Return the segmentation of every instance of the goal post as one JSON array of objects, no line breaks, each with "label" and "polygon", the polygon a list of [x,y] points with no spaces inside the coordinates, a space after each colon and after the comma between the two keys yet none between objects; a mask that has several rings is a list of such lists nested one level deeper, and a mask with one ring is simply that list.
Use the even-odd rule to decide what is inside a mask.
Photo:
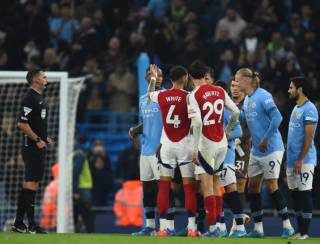
[{"label": "goal post", "polygon": [[[72,181],[72,163],[70,159],[74,145],[74,137],[77,105],[84,78],[69,78],[67,72],[46,72],[49,82],[44,94],[45,99],[48,104],[48,136],[53,138],[56,143],[52,146],[48,147],[45,162],[45,169],[44,178],[41,183],[39,192],[36,198],[37,218],[38,222],[41,216],[43,195],[44,189],[51,181],[51,166],[58,161],[59,165],[58,187],[57,206],[57,212],[55,216],[57,222],[56,229],[58,233],[74,232],[73,218]],[[7,221],[14,218],[16,207],[17,193],[23,181],[24,175],[20,154],[22,142],[22,135],[15,125],[20,109],[21,101],[29,86],[26,81],[26,76],[27,72],[19,71],[0,71],[0,78],[0,141],[0,195],[3,191],[5,196],[0,197],[0,228],[3,229]],[[14,124],[10,126],[6,121],[9,121]]]},{"label": "goal post", "polygon": [[[68,137],[67,133],[68,115],[67,107],[68,103],[68,73],[61,73],[60,95],[59,118],[59,129],[58,158],[59,166],[58,197],[57,220],[57,233],[73,232],[73,224],[70,226],[68,226],[68,220],[65,219],[65,216],[68,215],[68,208],[65,203],[68,201],[72,201],[72,192],[71,195],[71,199],[67,199],[67,190],[65,187],[67,183],[66,181],[68,176],[67,161],[68,156],[67,147]],[[73,211],[72,206],[69,206],[69,211]],[[72,173],[71,175],[71,183],[72,181]],[[73,142],[72,145],[73,148]]]}]

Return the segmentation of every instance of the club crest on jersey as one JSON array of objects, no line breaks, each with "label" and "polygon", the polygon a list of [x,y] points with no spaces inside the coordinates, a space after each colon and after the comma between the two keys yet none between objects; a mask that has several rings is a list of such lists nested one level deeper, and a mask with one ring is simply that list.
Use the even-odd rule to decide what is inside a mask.
[{"label": "club crest on jersey", "polygon": [[41,118],[44,119],[45,119],[46,115],[46,109],[42,109],[41,112]]},{"label": "club crest on jersey", "polygon": [[27,107],[23,107],[24,115],[27,116],[32,110],[32,109]]},{"label": "club crest on jersey", "polygon": [[256,109],[256,103],[254,102],[252,102],[248,104],[248,108],[254,109],[255,107]]},{"label": "club crest on jersey", "polygon": [[294,117],[298,119],[302,118],[301,117],[301,113],[297,111],[296,110],[293,114]]}]

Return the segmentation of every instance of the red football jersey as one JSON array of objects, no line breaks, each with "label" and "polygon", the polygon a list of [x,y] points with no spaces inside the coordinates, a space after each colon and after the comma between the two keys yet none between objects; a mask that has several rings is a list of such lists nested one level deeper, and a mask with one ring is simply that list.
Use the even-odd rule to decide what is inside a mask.
[{"label": "red football jersey", "polygon": [[199,106],[201,114],[202,122],[202,134],[207,138],[213,141],[218,142],[222,140],[224,136],[224,116],[223,118],[224,110],[225,96],[225,92],[221,87],[206,84],[199,87],[197,91],[193,94]]},{"label": "red football jersey", "polygon": [[171,89],[164,91],[160,92],[158,96],[158,102],[162,113],[162,117],[164,130],[168,138],[173,142],[177,142],[181,140],[189,134],[191,121],[188,117],[187,104],[186,98],[188,94],[186,91],[178,89]]}]

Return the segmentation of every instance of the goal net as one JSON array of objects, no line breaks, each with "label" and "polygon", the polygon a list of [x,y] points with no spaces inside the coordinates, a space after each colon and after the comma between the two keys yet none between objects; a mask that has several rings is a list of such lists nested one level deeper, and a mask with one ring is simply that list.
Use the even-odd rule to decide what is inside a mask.
[{"label": "goal net", "polygon": [[[49,83],[43,94],[48,105],[48,136],[54,139],[55,144],[48,147],[45,160],[45,171],[44,176],[40,184],[40,189],[36,196],[36,219],[39,224],[41,217],[45,215],[43,205],[43,201],[45,189],[53,180],[51,173],[51,168],[55,163],[59,163],[59,173],[57,182],[58,188],[57,193],[52,200],[54,212],[50,215],[53,225],[51,229],[60,233],[73,232],[72,169],[72,163],[70,159],[74,144],[74,135],[77,104],[79,95],[83,82],[83,78],[77,78],[69,79],[67,72],[46,72]],[[9,229],[15,217],[17,197],[24,179],[24,164],[22,159],[21,148],[23,139],[22,132],[18,130],[16,126],[22,99],[29,87],[26,81],[26,72],[0,72],[0,231]]]}]

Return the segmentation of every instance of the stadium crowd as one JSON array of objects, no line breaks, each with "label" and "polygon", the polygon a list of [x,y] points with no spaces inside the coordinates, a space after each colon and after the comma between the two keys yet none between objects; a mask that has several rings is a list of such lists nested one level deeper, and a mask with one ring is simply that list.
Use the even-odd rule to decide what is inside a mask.
[{"label": "stadium crowd", "polygon": [[41,67],[48,71],[69,71],[71,76],[92,75],[87,82],[87,87],[82,97],[81,102],[87,110],[136,111],[136,83],[134,63],[138,55],[143,51],[148,53],[152,61],[161,67],[166,75],[172,64],[180,64],[188,67],[194,59],[201,59],[214,68],[216,79],[227,81],[236,68],[246,66],[260,72],[264,87],[273,92],[279,106],[285,109],[287,100],[287,86],[288,78],[302,72],[311,79],[315,98],[319,88],[318,50],[319,18],[316,14],[320,7],[318,1],[281,1],[263,0],[259,1],[203,0],[199,1],[185,0],[168,1],[164,0],[105,1],[97,0],[17,0],[13,1],[0,1],[0,70],[20,70]]},{"label": "stadium crowd", "polygon": [[[135,60],[141,52],[147,52],[152,62],[158,65],[163,70],[165,87],[169,87],[171,83],[168,77],[169,70],[173,65],[178,64],[188,67],[195,59],[200,59],[213,68],[215,79],[228,82],[238,68],[248,67],[259,73],[262,81],[261,86],[273,94],[275,101],[284,119],[280,129],[285,142],[290,113],[294,104],[288,100],[288,92],[289,78],[303,73],[311,82],[313,92],[310,98],[320,110],[320,99],[318,95],[320,91],[319,46],[320,22],[316,14],[320,9],[320,1],[313,0],[307,1],[299,0],[293,1],[261,0],[257,1],[243,0],[132,0],[105,1],[99,0],[6,0],[0,2],[0,70],[30,70],[36,68],[41,68],[47,71],[68,71],[71,76],[86,76],[86,87],[80,96],[79,107],[83,108],[78,113],[77,121],[82,122],[85,111],[96,111],[105,110],[113,112],[124,112],[137,111],[137,81],[135,71]],[[105,152],[93,154],[92,163],[96,172],[93,176],[97,182],[105,179],[109,163]],[[319,184],[320,178],[316,169],[314,184]],[[320,142],[319,132],[315,138],[317,146]],[[319,196],[320,189],[314,189],[314,196]],[[315,208],[319,208],[320,202],[318,198]],[[124,173],[115,177],[123,179]],[[97,204],[101,205],[101,201],[97,198]],[[102,164],[105,170],[101,171]]]}]

